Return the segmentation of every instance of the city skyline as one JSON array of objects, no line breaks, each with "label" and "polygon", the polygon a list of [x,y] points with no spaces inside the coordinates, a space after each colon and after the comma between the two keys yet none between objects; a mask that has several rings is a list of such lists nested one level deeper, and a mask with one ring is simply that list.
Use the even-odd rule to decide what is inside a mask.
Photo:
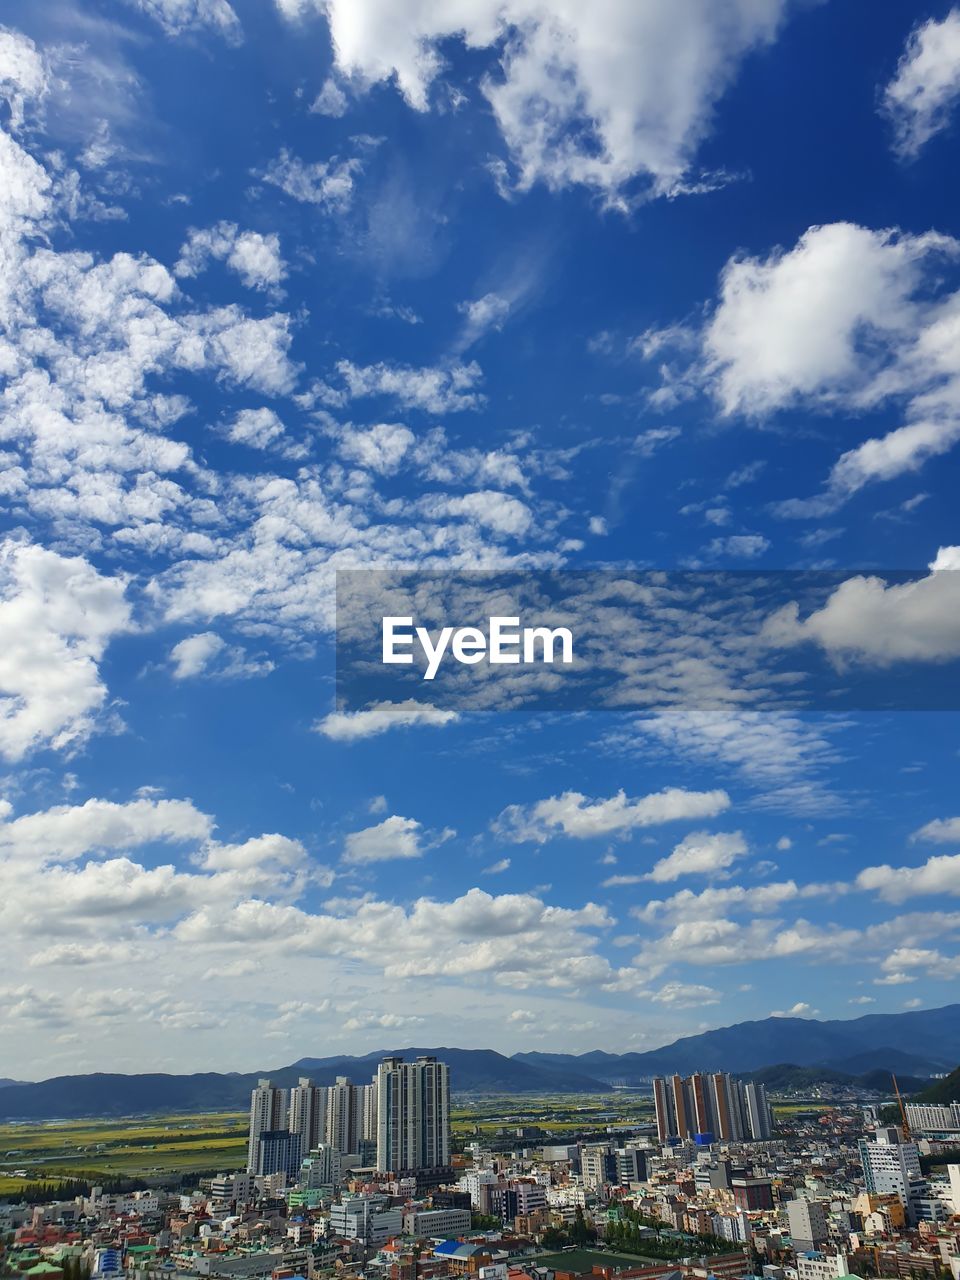
[{"label": "city skyline", "polygon": [[[571,2],[395,0],[5,0],[0,31],[0,1077],[26,1081],[89,1072],[261,1070],[315,1053],[448,1044],[521,1051],[650,1051],[688,1035],[770,1017],[830,1020],[948,1006],[960,975],[960,831],[957,713],[910,711],[886,692],[912,671],[931,705],[955,706],[960,634],[960,341],[959,10],[943,0],[912,6],[866,0],[603,0],[596,14]],[[414,570],[604,570],[647,611],[648,643],[622,673],[690,696],[675,710],[498,711],[420,700],[336,706],[335,570],[400,566]],[[801,570],[798,587],[768,614],[754,597],[677,634],[671,574]],[[865,683],[877,710],[793,710],[791,674],[778,672],[779,710],[764,702],[758,645],[830,673],[829,694]],[[800,590],[805,571],[840,575],[817,602]],[[666,573],[651,595],[629,575]]]}]

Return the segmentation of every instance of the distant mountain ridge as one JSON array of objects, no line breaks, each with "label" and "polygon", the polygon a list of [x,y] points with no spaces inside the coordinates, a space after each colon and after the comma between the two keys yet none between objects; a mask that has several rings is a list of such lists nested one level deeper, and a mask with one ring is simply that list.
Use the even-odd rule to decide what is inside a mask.
[{"label": "distant mountain ridge", "polygon": [[895,1069],[919,1076],[952,1070],[960,1059],[960,1003],[938,1009],[867,1015],[848,1020],[824,1020],[776,1017],[741,1023],[682,1038],[655,1051],[614,1055],[597,1051],[580,1055],[524,1053],[515,1056],[528,1064],[558,1069],[578,1067],[612,1084],[637,1084],[653,1075],[715,1070],[745,1073],[784,1063],[800,1066],[819,1066],[858,1074],[875,1069]]},{"label": "distant mountain ridge", "polygon": [[198,1111],[244,1108],[259,1077],[268,1076],[283,1087],[294,1084],[300,1075],[309,1075],[319,1084],[329,1084],[342,1075],[362,1084],[369,1080],[379,1059],[393,1053],[408,1057],[431,1053],[450,1063],[453,1086],[457,1092],[549,1093],[599,1092],[618,1085],[635,1086],[647,1083],[652,1075],[720,1069],[744,1075],[770,1068],[818,1068],[850,1076],[892,1071],[921,1078],[953,1069],[960,1060],[960,1003],[939,1009],[868,1015],[849,1020],[825,1020],[770,1017],[682,1038],[663,1048],[643,1053],[613,1054],[598,1050],[578,1055],[537,1052],[519,1053],[509,1057],[489,1049],[419,1048],[380,1050],[363,1055],[303,1059],[283,1068],[244,1073],[149,1074],[133,1075],[106,1073],[58,1077],[34,1083],[6,1083],[0,1090],[0,1117],[12,1119],[76,1118],[86,1116],[114,1116],[163,1111]]}]

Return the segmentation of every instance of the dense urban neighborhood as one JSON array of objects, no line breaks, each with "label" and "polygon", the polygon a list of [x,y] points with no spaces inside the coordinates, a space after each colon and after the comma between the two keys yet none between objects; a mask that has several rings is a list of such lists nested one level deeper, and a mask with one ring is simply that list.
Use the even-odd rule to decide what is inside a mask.
[{"label": "dense urban neighborhood", "polygon": [[306,1076],[289,1090],[262,1078],[251,1093],[245,1167],[209,1177],[164,1178],[154,1186],[27,1185],[0,1206],[0,1272],[13,1280],[334,1280],[568,1280],[585,1275],[607,1280],[742,1280],[839,1280],[846,1276],[960,1280],[960,1103],[946,1102],[778,1101],[774,1110],[763,1083],[716,1072],[652,1079],[653,1120],[631,1125],[509,1125],[452,1133],[450,1065],[430,1055],[409,1060],[385,1057],[369,1081],[340,1078],[322,1087]]}]

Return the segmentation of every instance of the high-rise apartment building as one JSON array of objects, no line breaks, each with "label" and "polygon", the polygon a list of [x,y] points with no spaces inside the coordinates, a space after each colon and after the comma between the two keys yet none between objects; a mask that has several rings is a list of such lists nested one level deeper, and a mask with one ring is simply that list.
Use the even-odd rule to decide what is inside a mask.
[{"label": "high-rise apartment building", "polygon": [[259,1154],[259,1142],[263,1134],[285,1128],[287,1119],[287,1090],[274,1087],[269,1079],[261,1079],[251,1095],[247,1171],[254,1173],[258,1172]]},{"label": "high-rise apartment building", "polygon": [[336,1150],[344,1154],[357,1152],[359,1147],[361,1116],[361,1101],[362,1087],[352,1084],[347,1077],[337,1077],[335,1083],[327,1091],[325,1137],[326,1142]]},{"label": "high-rise apartment building", "polygon": [[261,1133],[258,1142],[256,1173],[259,1176],[268,1176],[280,1173],[284,1174],[289,1182],[299,1177],[301,1162],[300,1136],[285,1128]]},{"label": "high-rise apartment building", "polygon": [[654,1079],[653,1086],[658,1135],[662,1143],[674,1138],[692,1138],[709,1135],[712,1139],[726,1141],[760,1141],[770,1137],[772,1130],[771,1114],[763,1085],[757,1082],[744,1083],[725,1073],[696,1073],[687,1079],[678,1075]]},{"label": "high-rise apartment building", "polygon": [[375,1076],[372,1083],[361,1088],[361,1100],[360,1139],[376,1144],[377,1139],[377,1103],[378,1089],[377,1080]]},{"label": "high-rise apartment building", "polygon": [[383,1172],[401,1173],[446,1166],[450,1161],[450,1083],[448,1066],[432,1057],[421,1057],[411,1064],[400,1058],[388,1058],[381,1063],[377,1075],[377,1169]]},{"label": "high-rise apartment building", "polygon": [[301,1150],[304,1155],[312,1151],[324,1140],[327,1096],[327,1090],[314,1085],[311,1079],[300,1077],[298,1085],[290,1089],[288,1115],[288,1129],[300,1136]]}]

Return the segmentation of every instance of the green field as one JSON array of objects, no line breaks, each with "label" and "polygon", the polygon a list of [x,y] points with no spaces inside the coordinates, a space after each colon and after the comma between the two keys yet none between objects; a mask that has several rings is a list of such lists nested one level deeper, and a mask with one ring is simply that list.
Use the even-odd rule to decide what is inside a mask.
[{"label": "green field", "polygon": [[[12,1196],[27,1183],[54,1181],[62,1179],[153,1178],[212,1169],[231,1171],[246,1163],[247,1121],[246,1113],[228,1112],[191,1115],[162,1116],[143,1120],[66,1121],[7,1124],[0,1125],[0,1196]],[[13,1176],[15,1171],[26,1171],[27,1178]]]},{"label": "green field", "polygon": [[466,1137],[472,1134],[488,1135],[502,1129],[538,1128],[561,1139],[565,1134],[601,1130],[607,1127],[621,1128],[653,1123],[653,1101],[649,1094],[630,1091],[596,1095],[490,1095],[455,1101],[451,1113],[451,1124],[454,1135]]},{"label": "green field", "polygon": [[[246,1165],[247,1117],[242,1111],[185,1115],[161,1115],[151,1118],[33,1122],[0,1124],[0,1198],[16,1197],[27,1185],[73,1179],[93,1182],[115,1178],[155,1180],[186,1174],[233,1171]],[[461,1144],[477,1134],[491,1140],[502,1131],[505,1141],[516,1140],[517,1129],[531,1130],[530,1145],[563,1140],[571,1134],[598,1134],[609,1128],[626,1128],[653,1122],[652,1100],[647,1094],[626,1091],[597,1095],[490,1095],[456,1098],[452,1113],[452,1130]]]}]

